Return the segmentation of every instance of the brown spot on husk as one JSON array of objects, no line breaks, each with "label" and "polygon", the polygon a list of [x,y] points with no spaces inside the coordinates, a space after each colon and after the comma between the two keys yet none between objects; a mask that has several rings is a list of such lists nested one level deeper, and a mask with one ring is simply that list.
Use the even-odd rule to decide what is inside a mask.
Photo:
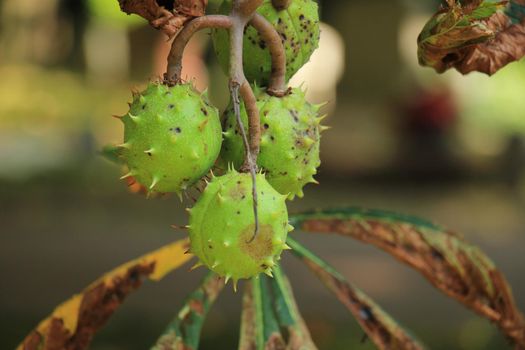
[{"label": "brown spot on husk", "polygon": [[241,200],[245,198],[248,191],[246,186],[241,182],[238,182],[229,190],[228,195],[234,200]]},{"label": "brown spot on husk", "polygon": [[239,237],[239,246],[242,251],[253,259],[257,261],[261,260],[273,254],[273,244],[272,240],[274,233],[272,226],[267,224],[261,224],[257,235],[252,242],[253,234],[255,228],[253,224],[246,227],[243,231]]}]

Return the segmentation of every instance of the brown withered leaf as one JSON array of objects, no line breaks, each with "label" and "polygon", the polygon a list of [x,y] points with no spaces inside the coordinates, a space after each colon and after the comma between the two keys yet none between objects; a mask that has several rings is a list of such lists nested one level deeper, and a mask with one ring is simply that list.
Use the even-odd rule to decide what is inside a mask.
[{"label": "brown withered leaf", "polygon": [[29,334],[18,347],[17,350],[79,350],[87,348],[96,332],[101,328],[124,301],[128,295],[139,288],[145,278],[156,281],[160,280],[168,273],[179,267],[190,259],[191,255],[185,253],[189,246],[189,240],[185,239],[165,246],[155,251],[120,266],[101,277],[81,292],[60,305]]},{"label": "brown withered leaf", "polygon": [[355,208],[344,209],[301,214],[291,217],[291,224],[300,230],[321,233],[334,233],[353,238],[380,248],[421,273],[434,286],[448,296],[455,299],[467,307],[496,324],[507,337],[520,349],[525,349],[525,319],[515,303],[510,286],[501,272],[495,267],[493,262],[478,248],[466,242],[461,236],[443,228],[416,218],[393,213]]},{"label": "brown withered leaf", "polygon": [[451,68],[457,69],[460,73],[465,74],[474,71],[482,72],[491,75],[509,63],[519,60],[525,55],[525,0],[502,1],[498,3],[478,0],[462,1],[461,5],[457,0],[447,0],[448,6],[439,10],[427,23],[418,38],[418,57],[421,65],[433,67],[437,72],[441,73]]},{"label": "brown withered leaf", "polygon": [[478,71],[491,75],[509,63],[519,60],[525,56],[525,17],[519,24],[510,24],[509,18],[500,12],[491,17],[486,26],[492,28],[498,34],[492,40],[480,45],[476,45],[465,51],[463,59],[457,62],[455,66],[457,70],[464,74],[474,71]]},{"label": "brown withered leaf", "polygon": [[204,15],[207,6],[208,0],[174,0],[170,1],[142,0],[118,0],[122,11],[128,14],[136,14],[146,19],[153,27],[162,31],[170,38],[176,35],[179,30],[183,27],[185,23],[193,19]]},{"label": "brown withered leaf", "polygon": [[137,265],[130,268],[124,276],[120,277],[116,277],[111,286],[101,282],[85,291],[81,299],[78,315],[77,324],[74,331],[67,329],[62,318],[56,317],[51,317],[47,330],[47,334],[42,334],[36,330],[31,333],[23,342],[23,350],[35,350],[84,349],[88,347],[96,331],[102,327],[113,313],[123,301],[128,294],[140,286],[142,277],[150,275],[154,269],[154,264],[148,265]]}]

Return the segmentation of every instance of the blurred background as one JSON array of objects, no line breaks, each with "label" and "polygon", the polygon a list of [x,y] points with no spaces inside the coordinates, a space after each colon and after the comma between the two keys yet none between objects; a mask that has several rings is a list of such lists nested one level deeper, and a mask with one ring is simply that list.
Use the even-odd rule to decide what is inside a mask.
[{"label": "blurred background", "polygon": [[[131,193],[119,179],[122,169],[99,156],[101,146],[122,141],[122,124],[110,115],[126,113],[131,88],[138,89],[162,74],[169,42],[140,18],[119,13],[117,0],[0,0],[0,244],[0,349],[12,348],[57,305],[109,269],[184,235],[171,229],[170,224],[186,224],[187,217],[178,198],[148,199]],[[329,101],[327,123],[333,127],[322,138],[322,165],[318,178],[322,186],[308,186],[305,198],[290,203],[290,211],[349,205],[386,209],[427,218],[463,233],[468,240],[482,247],[511,281],[519,307],[525,310],[525,169],[525,61],[511,64],[491,78],[476,73],[464,77],[453,71],[442,75],[417,65],[416,36],[439,2],[431,0],[354,0],[320,2],[323,23],[320,49],[293,80],[293,85],[304,83],[312,102]],[[343,273],[434,349],[504,349],[509,347],[494,327],[431,288],[421,276],[374,248],[340,238],[297,233],[297,237]],[[194,289],[203,273],[182,268],[160,283],[148,283],[132,296],[94,341],[92,349],[142,349],[150,345],[181,306],[184,295]],[[302,310],[320,349],[373,349],[349,315],[307,270],[290,256],[284,257],[284,267],[290,274]],[[207,33],[202,33],[193,40],[185,55],[185,77],[195,77],[199,89],[209,85],[212,101],[221,109],[228,103],[227,80],[214,58]],[[204,330],[202,349],[236,349],[241,296],[227,288],[213,309]]]}]

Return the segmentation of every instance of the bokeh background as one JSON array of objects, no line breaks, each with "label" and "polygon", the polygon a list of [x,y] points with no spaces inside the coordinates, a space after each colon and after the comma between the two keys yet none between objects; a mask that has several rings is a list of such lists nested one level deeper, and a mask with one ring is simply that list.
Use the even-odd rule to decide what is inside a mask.
[{"label": "bokeh background", "polygon": [[[113,267],[185,235],[170,228],[170,224],[185,224],[187,219],[178,198],[148,199],[131,193],[118,179],[123,170],[99,156],[102,145],[122,141],[122,125],[110,115],[125,113],[132,88],[139,89],[149,80],[162,75],[169,42],[139,18],[120,14],[116,0],[2,0],[0,8],[0,349],[13,348],[53,307]],[[290,202],[290,211],[349,205],[386,209],[424,217],[462,232],[468,240],[482,247],[507,276],[513,286],[518,304],[525,310],[525,141],[525,62],[513,63],[491,78],[476,73],[464,77],[453,71],[442,75],[417,65],[415,40],[421,27],[439,3],[431,0],[322,1],[323,28],[321,48],[292,82],[307,87],[312,102],[329,101],[327,123],[333,127],[322,139],[322,165],[318,178],[322,185],[307,187],[305,199]],[[297,233],[299,239],[340,270],[434,349],[504,349],[509,347],[494,327],[433,289],[419,275],[374,248],[340,238]],[[95,340],[92,349],[142,349],[151,344],[182,304],[183,297],[194,288],[204,272],[182,268],[160,283],[148,283],[130,297]],[[311,274],[291,256],[284,257],[284,267],[290,274],[300,306],[320,349],[373,349],[348,314]],[[211,98],[220,109],[228,103],[226,78],[217,65],[206,32],[193,39],[185,57],[185,76],[196,77],[197,87],[210,86]],[[203,332],[202,349],[236,349],[241,296],[227,288],[213,309]]]}]

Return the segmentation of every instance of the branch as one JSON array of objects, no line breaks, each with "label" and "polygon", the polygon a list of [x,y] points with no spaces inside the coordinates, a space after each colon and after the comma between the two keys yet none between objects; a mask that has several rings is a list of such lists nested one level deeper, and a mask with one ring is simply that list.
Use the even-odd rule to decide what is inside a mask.
[{"label": "branch", "polygon": [[281,37],[272,24],[266,20],[266,18],[259,14],[255,14],[250,23],[259,33],[270,51],[272,62],[272,69],[269,86],[267,92],[271,95],[281,97],[285,95],[286,91],[285,85],[286,83],[285,79],[286,69],[286,57]]},{"label": "branch", "polygon": [[[238,126],[242,135],[245,148],[245,159],[240,171],[249,171],[252,178],[252,188],[253,206],[255,225],[254,233],[249,243],[255,239],[259,230],[257,190],[256,180],[257,164],[257,159],[260,147],[260,120],[259,111],[256,104],[256,98],[251,87],[245,77],[243,67],[243,49],[244,31],[247,24],[252,18],[256,9],[262,2],[262,0],[235,0],[230,17],[232,18],[233,24],[230,28],[230,89]],[[248,123],[249,139],[246,135],[241,117],[239,93],[244,103],[248,118]]]},{"label": "branch", "polygon": [[[193,35],[199,30],[205,28],[224,28],[229,29],[230,35],[230,90],[234,107],[246,150],[246,156],[241,171],[250,171],[252,178],[252,192],[254,205],[255,229],[252,241],[256,237],[259,227],[257,208],[257,193],[256,182],[257,162],[260,146],[260,120],[259,111],[256,104],[256,98],[249,84],[246,80],[243,69],[243,47],[244,31],[247,23],[251,21],[266,42],[271,51],[273,68],[272,81],[269,92],[280,96],[284,95],[286,60],[283,46],[280,37],[273,27],[262,17],[254,14],[256,10],[261,4],[263,0],[236,0],[233,4],[232,12],[229,16],[213,15],[200,17],[187,24],[174,40],[168,58],[168,66],[164,78],[165,85],[174,85],[181,82],[182,60],[184,49]],[[246,134],[240,115],[240,106],[239,93],[244,103],[248,117],[248,124],[249,138]]]},{"label": "branch", "polygon": [[[253,144],[253,136],[251,133],[249,141],[241,116],[239,93],[240,87],[232,79],[230,82],[230,90],[234,111],[246,153],[245,162],[241,169],[242,170],[250,172],[252,183],[252,188],[253,208],[255,228],[254,229],[254,233],[252,237],[248,242],[249,243],[253,242],[257,235],[259,230],[258,209],[258,198],[256,180],[256,173],[257,169],[256,160],[256,154],[254,158],[252,153],[250,139]],[[242,86],[248,86],[247,97],[256,100],[250,86],[245,82]],[[254,101],[251,105],[255,107],[258,119],[258,110]],[[259,136],[257,136],[257,147],[258,145]],[[258,126],[260,124],[256,121]],[[251,122],[250,125],[254,125]],[[246,99],[245,104],[246,106]]]},{"label": "branch", "polygon": [[249,160],[253,165],[253,167],[256,171],[256,163],[260,148],[260,139],[261,135],[259,110],[256,104],[257,100],[251,87],[245,79],[240,88],[240,94],[244,104],[247,114],[249,123],[248,128],[250,140],[249,147],[249,154],[252,156],[246,158],[244,168],[249,167]]},{"label": "branch", "polygon": [[186,24],[182,31],[179,33],[173,41],[170,52],[168,56],[168,60],[167,71],[164,77],[165,83],[169,85],[173,85],[181,82],[182,60],[184,50],[192,36],[199,30],[207,28],[230,28],[232,25],[232,20],[230,17],[221,15],[210,15],[197,18]]}]

